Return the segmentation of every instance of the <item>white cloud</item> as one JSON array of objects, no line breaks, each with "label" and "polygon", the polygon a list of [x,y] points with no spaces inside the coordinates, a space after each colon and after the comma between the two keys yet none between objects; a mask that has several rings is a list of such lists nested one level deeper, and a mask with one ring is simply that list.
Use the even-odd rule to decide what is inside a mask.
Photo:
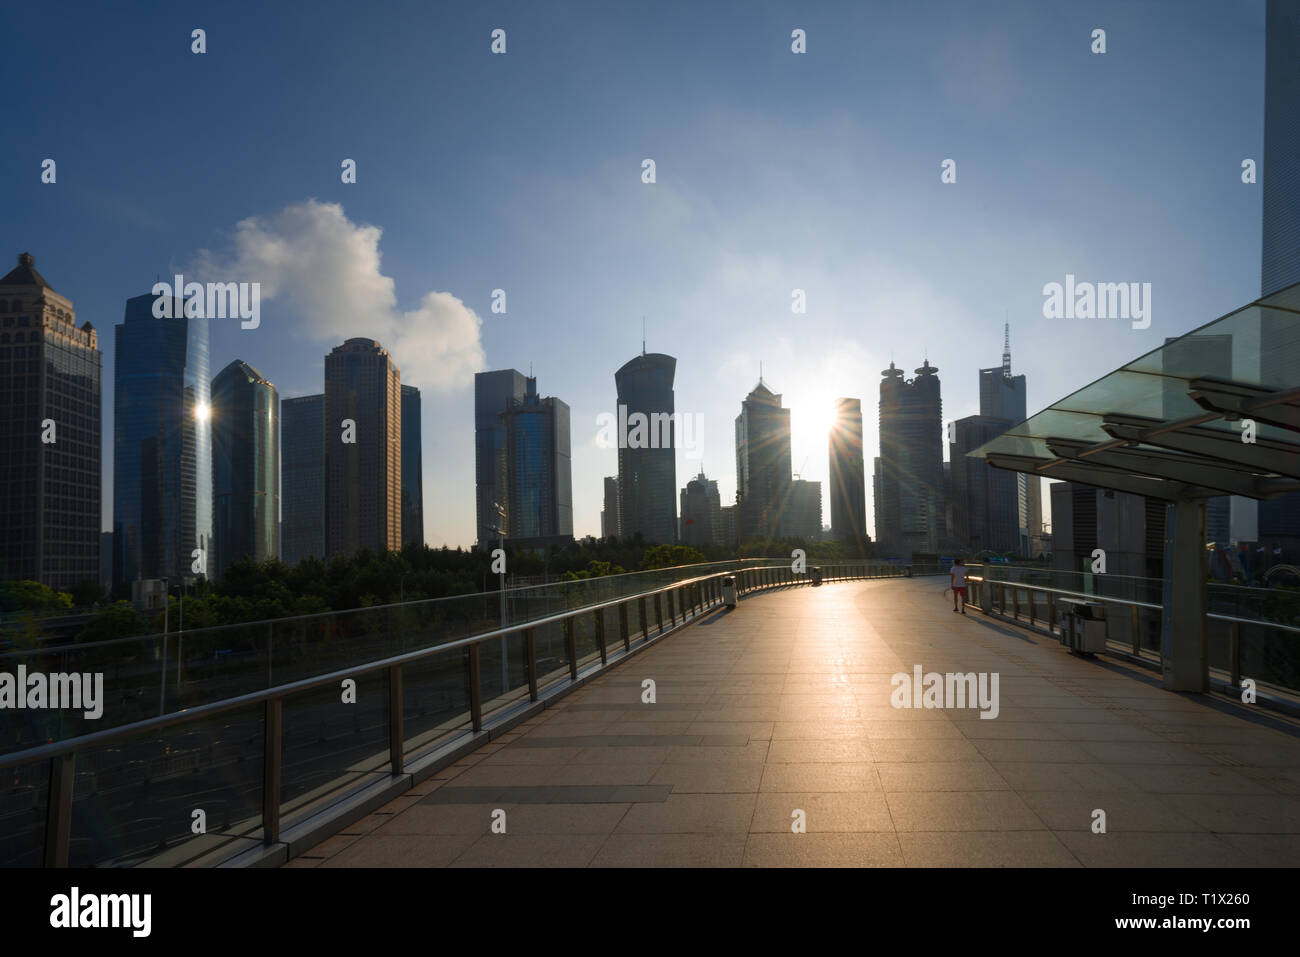
[{"label": "white cloud", "polygon": [[269,217],[251,217],[237,223],[228,255],[201,249],[189,269],[204,280],[260,282],[262,301],[279,300],[296,316],[298,336],[334,346],[353,336],[375,339],[390,352],[399,367],[403,383],[439,392],[453,391],[471,384],[473,373],[484,368],[485,357],[480,339],[481,317],[449,292],[428,291],[413,310],[399,311],[393,278],[381,274],[380,228],[350,222],[341,205],[310,200],[287,206]]}]

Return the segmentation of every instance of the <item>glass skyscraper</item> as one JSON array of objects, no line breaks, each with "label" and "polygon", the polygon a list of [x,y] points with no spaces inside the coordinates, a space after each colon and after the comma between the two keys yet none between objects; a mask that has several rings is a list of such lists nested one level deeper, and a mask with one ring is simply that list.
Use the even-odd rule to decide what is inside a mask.
[{"label": "glass skyscraper", "polygon": [[16,267],[0,279],[0,580],[34,580],[57,589],[100,580],[101,472],[101,354],[95,329],[88,321],[77,328],[72,302],[54,291],[35,269],[33,256],[23,252]]},{"label": "glass skyscraper", "polygon": [[127,299],[123,323],[115,326],[114,513],[114,584],[143,579],[196,577],[194,551],[200,549],[204,568],[210,555],[213,511],[209,380],[209,330],[206,319],[185,318],[182,301],[175,300],[171,313],[179,318],[153,318],[154,294]]},{"label": "glass skyscraper", "polygon": [[855,555],[863,555],[868,537],[866,531],[865,485],[865,470],[861,400],[854,398],[838,398],[836,402],[836,419],[828,438],[829,454],[829,484],[831,523],[834,539],[851,544]]},{"label": "glass skyscraper", "polygon": [[880,453],[877,472],[875,506],[877,538],[886,555],[906,557],[914,552],[937,553],[946,524],[943,495],[942,414],[938,369],[925,361],[913,380],[904,380],[904,373],[892,363],[882,374],[879,411]]},{"label": "glass skyscraper", "polygon": [[741,494],[739,519],[741,536],[746,540],[784,537],[789,534],[784,521],[789,504],[792,478],[790,410],[782,407],[781,395],[773,393],[761,380],[742,403],[742,410],[735,421],[735,444],[737,464],[737,487]]},{"label": "glass skyscraper", "polygon": [[213,448],[213,546],[209,564],[209,576],[218,580],[229,565],[247,556],[259,562],[279,556],[280,475],[279,400],[277,389],[258,370],[242,360],[235,360],[218,373],[211,384],[211,425]]},{"label": "glass skyscraper", "polygon": [[351,555],[364,548],[377,552],[401,549],[401,453],[402,449],[400,372],[388,353],[377,341],[354,337],[334,349],[325,358],[325,547],[327,556]]},{"label": "glass skyscraper", "polygon": [[569,406],[555,397],[540,398],[536,389],[536,378],[528,377],[523,397],[510,399],[507,407],[500,415],[504,427],[506,474],[505,479],[506,537],[514,539],[539,539],[572,536],[572,481]]},{"label": "glass skyscraper", "polygon": [[475,373],[475,462],[477,543],[492,548],[498,538],[497,528],[501,520],[494,507],[498,504],[505,508],[506,455],[505,450],[505,425],[500,416],[512,400],[521,399],[526,393],[526,378],[515,369]]},{"label": "glass skyscraper", "polygon": [[308,557],[324,558],[324,394],[317,394],[282,400],[281,404],[282,500],[281,558],[288,564],[293,565]]},{"label": "glass skyscraper", "polygon": [[[622,366],[615,374],[618,406],[625,410],[616,416],[622,424],[638,413],[644,414],[650,424],[643,432],[654,447],[625,448],[631,435],[621,435],[618,449],[621,533],[626,539],[640,533],[646,542],[669,544],[675,542],[677,519],[677,491],[675,477],[676,424],[671,417],[674,412],[674,382],[676,359],[665,354],[647,354],[643,352]],[[666,423],[666,428],[656,427],[659,422]]]},{"label": "glass skyscraper", "polygon": [[401,479],[402,543],[424,544],[423,522],[422,470],[421,394],[415,386],[401,385],[401,420],[402,442]]}]

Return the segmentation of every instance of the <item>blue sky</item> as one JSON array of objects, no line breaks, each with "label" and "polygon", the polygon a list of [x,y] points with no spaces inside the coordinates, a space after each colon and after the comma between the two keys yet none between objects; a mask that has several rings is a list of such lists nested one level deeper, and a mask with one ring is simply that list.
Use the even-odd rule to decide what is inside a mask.
[{"label": "blue sky", "polygon": [[[733,420],[759,373],[793,410],[793,466],[807,479],[827,479],[826,429],[836,395],[862,397],[871,456],[879,373],[892,359],[910,371],[927,358],[941,370],[945,421],[978,412],[977,368],[1000,364],[1003,321],[1012,323],[1013,370],[1027,374],[1030,413],[1148,350],[1258,296],[1261,186],[1241,183],[1242,159],[1262,161],[1263,0],[1206,3],[277,3],[255,10],[215,4],[8,4],[0,14],[11,122],[1,161],[3,256],[31,251],[44,277],[99,329],[104,356],[105,493],[111,486],[113,332],[127,298],[148,292],[157,274],[263,283],[260,328],[213,321],[213,373],[236,357],[257,366],[286,397],[320,391],[324,354],[348,336],[372,336],[395,351],[404,380],[423,389],[426,534],[431,545],[473,542],[473,370],[532,366],[541,392],[571,405],[575,534],[598,534],[603,476],[616,473],[616,451],[597,447],[597,416],[615,407],[614,371],[640,350],[644,315],[649,349],[677,356],[677,410],[702,417],[704,468],[729,502],[735,489]],[[1121,320],[1044,319],[1042,287],[1070,273],[1082,281],[1152,283],[1152,325],[1142,331]],[[679,449],[679,486],[700,466]],[[493,28],[506,29],[507,54],[489,52]],[[791,314],[792,289],[807,291],[807,314]],[[807,54],[790,52],[792,29],[807,31]],[[344,158],[357,160],[357,183],[339,182]],[[57,183],[39,181],[44,158],[57,160]],[[193,28],[206,30],[207,53],[190,53]],[[956,160],[957,182],[940,183],[941,161]],[[491,313],[494,288],[507,291],[507,314]],[[657,183],[641,183],[642,159],[655,159]],[[1106,30],[1107,53],[1090,52],[1094,28]]]}]

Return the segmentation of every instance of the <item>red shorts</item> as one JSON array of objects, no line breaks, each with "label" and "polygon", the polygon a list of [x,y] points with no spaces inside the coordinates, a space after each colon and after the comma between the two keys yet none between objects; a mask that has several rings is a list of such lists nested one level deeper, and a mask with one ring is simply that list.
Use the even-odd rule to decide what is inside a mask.
[{"label": "red shorts", "polygon": [[953,590],[955,596],[959,595],[965,600],[967,592],[966,586],[962,586],[958,587],[954,586],[952,590]]}]

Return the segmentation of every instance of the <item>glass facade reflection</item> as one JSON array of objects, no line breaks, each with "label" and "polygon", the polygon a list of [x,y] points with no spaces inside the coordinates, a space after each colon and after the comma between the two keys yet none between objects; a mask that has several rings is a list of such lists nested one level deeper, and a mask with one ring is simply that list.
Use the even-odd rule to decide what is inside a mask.
[{"label": "glass facade reflection", "polygon": [[295,565],[306,557],[324,558],[324,394],[318,394],[282,400],[281,406],[282,426],[282,510],[281,557],[287,564]]},{"label": "glass facade reflection", "polygon": [[211,424],[213,448],[214,544],[209,563],[209,575],[216,580],[230,564],[247,556],[258,562],[279,556],[279,399],[277,389],[251,365],[235,359],[213,379]]},{"label": "glass facade reflection", "polygon": [[153,318],[154,295],[143,295],[127,300],[123,324],[115,326],[114,515],[114,582],[118,585],[140,579],[195,577],[193,551],[200,548],[205,558],[210,557],[213,512],[209,376],[209,332],[207,320],[185,317],[179,299],[171,310],[181,318]]}]

